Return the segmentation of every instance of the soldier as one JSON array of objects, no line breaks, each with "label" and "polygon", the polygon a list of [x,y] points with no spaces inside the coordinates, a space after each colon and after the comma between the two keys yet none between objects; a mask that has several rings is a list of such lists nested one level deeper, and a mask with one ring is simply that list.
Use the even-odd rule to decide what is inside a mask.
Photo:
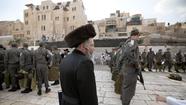
[{"label": "soldier", "polygon": [[59,83],[59,65],[61,61],[61,59],[62,59],[59,51],[57,47],[55,46],[54,46],[53,50],[52,54],[53,52],[52,61],[52,65],[51,69],[53,72],[53,77],[56,77],[52,79],[56,80],[53,82],[55,83],[50,84],[53,85],[58,85]]},{"label": "soldier", "polygon": [[163,72],[167,66],[168,68],[168,72],[171,72],[172,64],[172,59],[171,55],[170,48],[167,48],[167,49],[166,53],[165,51],[163,56],[165,60],[164,65]]},{"label": "soldier", "polygon": [[148,53],[147,56],[147,66],[149,71],[152,71],[152,68],[154,63],[154,59],[155,55],[153,50],[152,52],[152,48],[150,48]]},{"label": "soldier", "polygon": [[146,65],[147,61],[147,54],[145,50],[145,48],[141,55],[141,70],[144,71],[146,71],[144,69]]},{"label": "soldier", "polygon": [[51,59],[51,55],[50,55],[48,50],[44,48],[46,47],[45,46],[44,43],[40,42],[42,43],[39,43],[39,48],[35,51],[34,56],[34,67],[36,68],[36,72],[38,84],[38,90],[37,94],[40,95],[42,95],[42,91],[41,90],[43,81],[44,81],[45,87],[46,88],[45,93],[47,93],[51,91],[50,87],[49,89],[48,76],[48,66],[50,63]]},{"label": "soldier", "polygon": [[111,59],[109,65],[109,66],[111,70],[112,73],[112,68],[115,64],[113,60],[114,60],[114,57],[116,53],[116,49],[114,48],[113,47],[111,54]]},{"label": "soldier", "polygon": [[174,66],[175,66],[175,71],[179,73],[179,70],[178,72],[179,68],[182,68],[182,71],[184,69],[182,65],[183,63],[183,57],[180,49],[179,52],[176,54],[175,58],[176,62]]},{"label": "soldier", "polygon": [[5,69],[4,65],[5,51],[5,47],[4,49],[3,45],[0,44],[0,90],[3,90],[2,84],[4,81],[3,82],[4,78],[4,73]]},{"label": "soldier", "polygon": [[123,75],[122,90],[122,97],[121,95],[122,101],[122,105],[129,105],[132,98],[135,94],[136,85],[137,81],[137,77],[139,68],[139,62],[140,64],[139,57],[139,50],[137,40],[138,42],[139,36],[139,31],[136,29],[135,29],[131,31],[131,35],[130,37],[125,43],[122,47],[122,53],[119,60],[119,68],[121,71]]},{"label": "soldier", "polygon": [[20,87],[18,79],[17,80],[16,76],[19,70],[19,66],[20,52],[18,48],[17,49],[17,45],[16,43],[12,43],[11,47],[13,48],[9,49],[8,49],[5,55],[5,66],[9,73],[10,73],[12,87],[9,91],[8,89],[9,92],[13,92],[20,89]]},{"label": "soldier", "polygon": [[160,72],[162,70],[162,66],[163,58],[162,49],[159,49],[155,56],[156,70],[157,73],[158,68]]},{"label": "soldier", "polygon": [[61,87],[63,92],[62,101],[63,105],[98,105],[97,93],[96,89],[96,85],[94,71],[94,67],[93,63],[91,59],[94,49],[94,43],[93,38],[96,34],[93,25],[89,24],[80,27],[69,33],[65,38],[65,40],[70,48],[75,48],[72,52],[72,53],[66,56],[62,61],[60,65],[60,73]]},{"label": "soldier", "polygon": [[28,50],[28,45],[29,44],[25,43],[23,44],[23,48],[20,55],[20,69],[21,69],[26,72],[25,75],[27,81],[26,82],[26,86],[25,90],[21,91],[21,93],[28,93],[32,91],[31,86],[32,80],[33,66],[33,56],[32,52]]},{"label": "soldier", "polygon": [[183,65],[184,73],[186,70],[186,52],[184,55],[184,60]]}]

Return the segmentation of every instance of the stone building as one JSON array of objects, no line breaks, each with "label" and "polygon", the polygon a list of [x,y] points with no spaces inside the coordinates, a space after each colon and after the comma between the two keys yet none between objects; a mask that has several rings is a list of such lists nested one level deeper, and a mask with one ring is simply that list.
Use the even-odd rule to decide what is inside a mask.
[{"label": "stone building", "polygon": [[0,36],[12,35],[14,38],[23,38],[24,36],[24,24],[19,20],[15,20],[17,21],[0,21]]},{"label": "stone building", "polygon": [[95,21],[95,22],[98,26],[99,32],[99,37],[100,39],[107,38],[124,38],[128,37],[128,33],[127,35],[126,30],[127,26],[126,28],[127,19],[129,18],[129,13],[124,13],[126,12],[120,13],[119,9],[118,11],[117,9],[116,13],[111,13],[109,18],[106,18],[102,20]]},{"label": "stone building", "polygon": [[24,37],[24,23],[23,23],[19,20],[18,20],[14,21],[14,23],[12,25],[11,34],[12,34],[14,38],[19,39],[23,39]]},{"label": "stone building", "polygon": [[76,28],[87,23],[87,18],[84,11],[84,6],[82,0],[76,0],[64,2],[54,3],[50,0],[45,0],[47,1],[42,1],[40,5],[27,4],[28,9],[24,10],[25,32],[25,38],[30,41],[32,42],[42,40],[40,39],[44,39],[47,41],[58,41],[63,40],[65,35]]},{"label": "stone building", "polygon": [[144,33],[148,33],[155,34],[153,33],[158,34],[164,34],[165,30],[165,23],[163,22],[158,22],[157,23],[156,18],[150,18],[148,19],[143,19],[142,22],[142,30],[140,30]]},{"label": "stone building", "polygon": [[182,38],[186,38],[186,23],[176,23],[176,24],[168,26],[166,31],[165,32],[166,35],[171,37]]},{"label": "stone building", "polygon": [[11,35],[12,33],[12,27],[14,22],[12,21],[0,21],[0,36],[2,36]]},{"label": "stone building", "polygon": [[129,19],[129,21],[127,21],[127,31],[126,29],[127,33],[131,32],[131,30],[135,29],[133,28],[140,30],[138,31],[142,32],[142,19],[143,21],[142,16],[141,14],[134,14],[136,15],[132,15]]}]

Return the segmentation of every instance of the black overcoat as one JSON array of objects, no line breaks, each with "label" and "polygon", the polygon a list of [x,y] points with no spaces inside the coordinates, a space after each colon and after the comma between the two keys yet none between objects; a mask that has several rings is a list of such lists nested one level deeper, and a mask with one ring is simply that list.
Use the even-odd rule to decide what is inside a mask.
[{"label": "black overcoat", "polygon": [[[96,85],[94,71],[94,66],[92,61],[84,54],[80,51],[75,49],[72,53],[68,55],[61,61],[60,68],[60,78],[62,90],[64,95],[68,97],[73,99],[78,100],[78,104],[74,104],[77,105],[98,105],[97,93],[96,89]],[[66,105],[74,105],[67,101],[63,104]]]}]

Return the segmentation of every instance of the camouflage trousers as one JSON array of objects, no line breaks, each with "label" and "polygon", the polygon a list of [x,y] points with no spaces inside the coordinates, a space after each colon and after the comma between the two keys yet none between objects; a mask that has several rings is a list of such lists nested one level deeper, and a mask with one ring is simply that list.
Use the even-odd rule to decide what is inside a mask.
[{"label": "camouflage trousers", "polygon": [[118,74],[114,85],[115,87],[115,93],[120,94],[121,94],[122,84],[123,79],[123,75],[121,74],[119,74],[119,76]]}]

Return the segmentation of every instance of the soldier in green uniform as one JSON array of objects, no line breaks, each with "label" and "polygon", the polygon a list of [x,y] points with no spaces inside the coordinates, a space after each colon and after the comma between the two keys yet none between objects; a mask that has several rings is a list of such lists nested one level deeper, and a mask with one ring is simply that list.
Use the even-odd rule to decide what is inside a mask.
[{"label": "soldier in green uniform", "polygon": [[110,56],[111,56],[111,60],[110,61],[109,66],[111,70],[111,74],[113,70],[112,67],[116,66],[115,65],[115,61],[114,63],[115,59],[114,61],[116,53],[117,49],[118,48],[113,48]]},{"label": "soldier in green uniform", "polygon": [[4,73],[5,69],[4,65],[5,51],[5,47],[4,49],[3,45],[0,44],[0,90],[3,90],[2,84],[4,81]]},{"label": "soldier in green uniform", "polygon": [[183,68],[184,70],[182,63],[183,65],[183,57],[180,49],[179,51],[176,55],[175,57],[175,61],[176,61],[174,65],[175,67],[175,71],[178,72],[179,72],[180,67],[184,72]]},{"label": "soldier in green uniform", "polygon": [[122,105],[129,105],[131,100],[135,94],[137,79],[138,72],[139,68],[139,62],[140,64],[139,57],[140,56],[139,53],[138,42],[137,42],[139,38],[139,31],[136,29],[135,29],[131,31],[131,35],[130,37],[125,43],[122,47],[122,53],[119,60],[119,69],[120,69],[123,76],[122,87],[122,97],[121,95],[122,101]]},{"label": "soldier in green uniform", "polygon": [[147,54],[145,50],[145,48],[141,55],[141,70],[144,71],[146,70],[144,70],[147,63]]},{"label": "soldier in green uniform", "polygon": [[156,66],[155,66],[156,68],[156,73],[157,71],[157,70],[162,71],[162,67],[163,57],[162,49],[159,49],[155,56],[155,62]]},{"label": "soldier in green uniform", "polygon": [[33,66],[33,55],[31,51],[29,50],[28,49],[28,45],[29,44],[25,43],[23,44],[23,48],[20,55],[20,68],[25,71],[25,77],[27,81],[26,82],[26,86],[25,90],[21,91],[21,93],[28,93],[32,91],[31,86],[32,80]]},{"label": "soldier in green uniform", "polygon": [[167,49],[166,53],[165,51],[163,56],[165,61],[164,64],[164,65],[163,72],[167,66],[168,68],[168,72],[171,72],[172,64],[172,58],[170,50],[170,48],[167,48]]},{"label": "soldier in green uniform", "polygon": [[154,51],[152,51],[152,48],[150,48],[148,53],[147,56],[147,66],[149,71],[152,71],[152,68],[154,64],[154,60],[155,56]]},{"label": "soldier in green uniform", "polygon": [[35,51],[34,55],[33,59],[34,57],[34,67],[36,68],[36,72],[38,84],[38,90],[37,94],[40,95],[42,95],[42,90],[41,92],[42,84],[44,82],[46,90],[45,89],[45,93],[47,93],[51,91],[50,87],[49,89],[48,76],[48,65],[50,64],[51,60],[51,56],[48,50],[46,49],[45,48],[45,44],[41,42],[40,44],[39,42],[39,46],[41,46]]},{"label": "soldier in green uniform", "polygon": [[183,69],[185,73],[186,71],[186,54],[185,52],[184,56]]},{"label": "soldier in green uniform", "polygon": [[51,69],[52,73],[51,71],[52,74],[48,74],[53,76],[50,76],[54,78],[52,78],[54,81],[55,82],[50,85],[58,85],[59,83],[59,65],[61,61],[61,59],[62,59],[59,51],[57,47],[55,45],[53,48],[52,54],[53,52],[52,61],[52,65]]},{"label": "soldier in green uniform", "polygon": [[6,54],[5,55],[5,67],[8,71],[10,75],[11,79],[11,83],[12,87],[10,90],[7,91],[12,92],[19,90],[20,88],[19,82],[17,78],[16,77],[17,73],[18,75],[19,67],[20,51],[17,47],[18,47],[16,43],[12,43],[11,48],[7,50]]}]

